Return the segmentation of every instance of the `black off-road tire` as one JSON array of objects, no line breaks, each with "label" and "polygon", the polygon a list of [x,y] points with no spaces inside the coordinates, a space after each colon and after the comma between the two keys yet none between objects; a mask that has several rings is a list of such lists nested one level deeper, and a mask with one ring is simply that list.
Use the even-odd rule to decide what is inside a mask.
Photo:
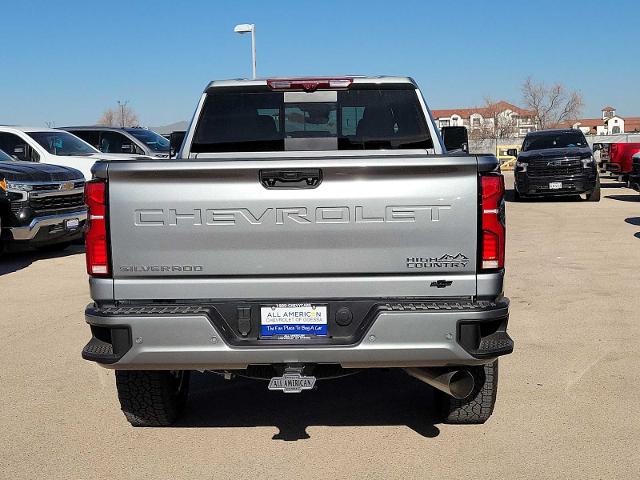
[{"label": "black off-road tire", "polygon": [[136,427],[169,426],[173,424],[182,412],[187,399],[190,371],[140,371],[118,370],[115,372],[117,389],[122,411],[131,425]]},{"label": "black off-road tire", "polygon": [[514,185],[513,192],[513,200],[514,202],[518,202],[522,201],[522,197],[515,187]]},{"label": "black off-road tire", "polygon": [[601,197],[601,191],[600,180],[598,176],[596,179],[596,183],[594,188],[587,196],[586,200],[588,201],[595,202],[599,202]]},{"label": "black off-road tire", "polygon": [[475,386],[473,391],[469,397],[459,400],[441,392],[435,390],[436,402],[440,410],[443,422],[449,424],[482,424],[486,422],[492,414],[497,397],[498,375],[498,359],[493,362],[484,366],[472,367],[470,370],[474,377],[475,381]]}]

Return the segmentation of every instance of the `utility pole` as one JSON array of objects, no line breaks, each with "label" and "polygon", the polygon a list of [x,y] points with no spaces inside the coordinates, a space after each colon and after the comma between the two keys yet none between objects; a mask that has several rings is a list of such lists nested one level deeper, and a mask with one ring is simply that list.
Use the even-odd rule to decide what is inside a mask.
[{"label": "utility pole", "polygon": [[129,102],[130,101],[126,100],[122,102],[118,99],[117,103],[120,109],[121,116],[120,119],[121,127],[124,128],[125,126],[125,116],[124,114],[125,108]]}]

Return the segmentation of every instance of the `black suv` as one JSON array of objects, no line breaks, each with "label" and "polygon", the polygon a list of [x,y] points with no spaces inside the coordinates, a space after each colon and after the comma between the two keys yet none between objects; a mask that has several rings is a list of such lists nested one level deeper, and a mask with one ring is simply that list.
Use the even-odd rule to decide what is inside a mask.
[{"label": "black suv", "polygon": [[596,164],[591,150],[582,132],[575,129],[557,129],[531,132],[525,138],[519,155],[516,149],[509,149],[508,154],[517,157],[514,173],[515,177],[514,191],[516,200],[527,197],[531,197],[584,194],[585,198],[590,201],[600,201],[600,183]]},{"label": "black suv", "polygon": [[71,168],[48,164],[17,161],[0,149],[0,254],[4,246],[11,243],[19,243],[46,250],[57,250],[65,248],[73,241],[82,238],[87,216],[87,210],[84,200],[84,175],[79,171]]}]

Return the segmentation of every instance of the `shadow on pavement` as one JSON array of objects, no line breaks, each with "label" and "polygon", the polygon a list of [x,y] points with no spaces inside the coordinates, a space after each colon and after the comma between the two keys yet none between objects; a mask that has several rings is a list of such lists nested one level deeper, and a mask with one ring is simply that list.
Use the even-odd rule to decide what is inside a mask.
[{"label": "shadow on pavement", "polygon": [[399,370],[381,370],[376,369],[333,380],[319,380],[314,391],[297,394],[287,394],[269,391],[265,381],[238,378],[228,381],[217,375],[194,373],[191,378],[191,386],[185,415],[175,427],[207,427],[211,428],[248,427],[277,427],[280,431],[273,436],[274,440],[294,441],[310,438],[306,430],[311,426],[372,426],[405,425],[424,437],[433,438],[439,434],[433,410],[432,389]]},{"label": "shadow on pavement", "polygon": [[[640,217],[629,217],[625,219],[625,222],[631,225],[638,226],[640,226]],[[640,239],[640,232],[636,232],[633,237]]]},{"label": "shadow on pavement", "polygon": [[18,271],[29,266],[36,261],[46,259],[64,257],[77,254],[84,253],[84,246],[74,244],[62,251],[50,252],[27,249],[14,250],[4,251],[0,259],[0,276]]},{"label": "shadow on pavement", "polygon": [[512,189],[507,189],[505,192],[505,201],[509,202],[520,203],[562,203],[581,202],[582,200],[579,195],[553,196],[543,197],[529,197],[515,201],[515,191]]},{"label": "shadow on pavement", "polygon": [[629,195],[607,195],[603,198],[606,198],[620,201],[631,202],[640,202],[640,195],[634,194],[636,195],[633,194]]},{"label": "shadow on pavement", "polygon": [[621,182],[614,180],[610,181],[606,181],[601,176],[601,188],[626,188],[626,184],[625,182]]}]

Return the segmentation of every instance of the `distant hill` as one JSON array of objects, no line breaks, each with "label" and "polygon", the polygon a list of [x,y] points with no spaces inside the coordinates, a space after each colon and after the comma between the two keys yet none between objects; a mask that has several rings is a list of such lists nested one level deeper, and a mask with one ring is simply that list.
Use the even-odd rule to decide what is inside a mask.
[{"label": "distant hill", "polygon": [[188,125],[188,121],[180,121],[168,125],[152,127],[147,127],[151,130],[163,135],[168,134],[174,131],[183,131],[187,129]]}]

